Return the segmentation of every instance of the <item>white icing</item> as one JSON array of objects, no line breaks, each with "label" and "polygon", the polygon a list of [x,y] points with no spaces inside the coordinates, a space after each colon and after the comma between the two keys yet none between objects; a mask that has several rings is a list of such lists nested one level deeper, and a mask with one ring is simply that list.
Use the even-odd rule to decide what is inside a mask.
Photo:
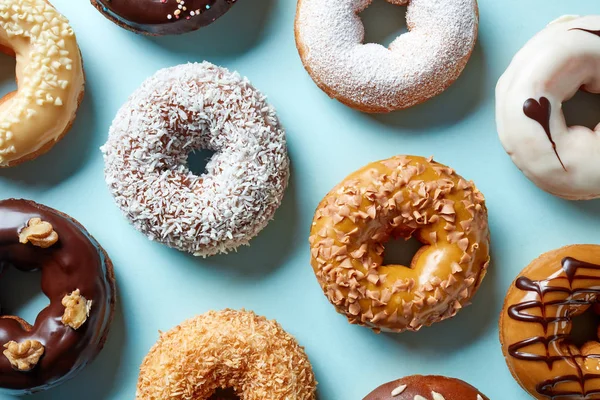
[{"label": "white icing", "polygon": [[369,6],[372,0],[300,0],[296,20],[296,37],[304,62],[316,83],[337,97],[358,105],[380,111],[388,111],[408,107],[440,93],[460,75],[472,50],[477,37],[478,23],[477,5],[476,0],[389,0],[391,4],[408,5],[406,18],[409,32],[400,36],[387,48],[377,44],[364,44],[364,27],[358,14]]},{"label": "white icing", "polygon": [[[118,205],[135,227],[149,237],[175,248],[201,256],[206,256],[234,249],[245,244],[267,224],[280,204],[288,180],[289,166],[285,136],[274,110],[266,101],[265,97],[239,75],[206,62],[201,64],[189,64],[161,70],[142,84],[119,111],[111,127],[108,141],[103,147],[106,181]],[[209,148],[216,151],[202,176],[196,176],[187,168],[187,158],[192,149]]]},{"label": "white icing", "polygon": [[[600,93],[600,37],[593,34],[573,29],[580,28],[591,30],[600,30],[600,16],[587,16],[579,18],[568,18],[550,25],[534,37],[517,53],[509,67],[499,81],[496,90],[496,116],[499,135],[502,144],[517,166],[539,187],[555,195],[569,199],[588,199],[600,197],[600,124],[594,131],[582,126],[567,127],[561,103],[573,97],[580,87],[585,85],[586,90],[593,93]],[[538,99],[547,97],[551,104],[550,130],[558,153],[566,170],[562,166],[542,126],[534,120],[527,117],[523,111],[524,103],[530,98]]]}]

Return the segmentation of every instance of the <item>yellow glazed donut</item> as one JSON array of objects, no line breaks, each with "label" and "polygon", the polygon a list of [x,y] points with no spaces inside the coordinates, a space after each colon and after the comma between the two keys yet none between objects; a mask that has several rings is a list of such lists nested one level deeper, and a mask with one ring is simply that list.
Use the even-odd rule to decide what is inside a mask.
[{"label": "yellow glazed donut", "polygon": [[1,0],[0,5],[0,50],[15,57],[17,62],[16,71],[18,90],[5,96],[0,101],[0,167],[12,166],[35,158],[50,149],[70,129],[83,94],[84,80],[81,57],[74,33],[66,18],[59,13],[48,3],[42,0]]},{"label": "yellow glazed donut", "polygon": [[[422,327],[454,316],[474,295],[485,275],[489,262],[489,233],[484,198],[472,182],[467,182],[450,168],[425,158],[412,156],[398,156],[370,164],[349,176],[326,196],[316,210],[309,239],[311,250],[311,263],[321,286],[328,298],[340,313],[345,314],[351,323],[365,325],[375,330],[401,332],[407,330],[417,331]],[[398,265],[383,265],[384,244],[392,237],[409,238],[414,235],[423,244],[409,267]]]}]

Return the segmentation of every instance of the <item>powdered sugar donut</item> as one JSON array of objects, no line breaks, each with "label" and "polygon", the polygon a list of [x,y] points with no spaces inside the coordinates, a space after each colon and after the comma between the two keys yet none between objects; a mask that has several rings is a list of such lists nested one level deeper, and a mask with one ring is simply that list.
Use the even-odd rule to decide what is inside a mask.
[{"label": "powdered sugar donut", "polygon": [[364,44],[364,27],[358,15],[371,4],[372,0],[298,0],[295,29],[297,46],[304,66],[318,86],[330,96],[351,107],[367,112],[388,112],[413,106],[441,93],[459,77],[472,53],[478,33],[478,8],[476,0],[386,0],[394,5],[407,6],[407,25],[409,32],[400,36],[387,48],[378,44]]},{"label": "powdered sugar donut", "polygon": [[[207,256],[226,252],[246,243],[266,226],[280,204],[288,181],[289,165],[285,135],[274,110],[248,80],[217,66],[205,62],[201,64],[187,64],[161,70],[142,84],[119,111],[111,127],[108,141],[103,147],[106,182],[118,205],[135,227],[151,239],[199,256]],[[216,152],[206,167],[206,172],[200,176],[194,175],[187,166],[188,153],[197,149],[209,149]]]},{"label": "powdered sugar donut", "polygon": [[559,19],[540,32],[521,49],[499,81],[496,90],[496,115],[498,131],[502,144],[515,163],[534,183],[547,192],[570,200],[582,200],[600,197],[600,123],[594,130],[581,126],[568,127],[562,109],[562,103],[572,98],[580,89],[593,93],[600,93],[600,16],[569,17]]}]

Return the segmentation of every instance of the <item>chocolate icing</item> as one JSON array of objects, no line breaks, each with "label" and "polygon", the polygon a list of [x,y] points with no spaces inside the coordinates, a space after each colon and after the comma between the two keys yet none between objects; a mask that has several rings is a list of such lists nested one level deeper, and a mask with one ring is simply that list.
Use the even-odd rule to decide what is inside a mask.
[{"label": "chocolate icing", "polygon": [[523,112],[527,117],[536,121],[542,126],[548,138],[552,145],[554,151],[564,170],[567,171],[567,170],[558,153],[556,144],[553,139],[550,128],[551,108],[551,102],[545,97],[541,97],[539,102],[532,98],[526,100],[523,107]]},{"label": "chocolate icing", "polygon": [[[457,379],[440,376],[427,376],[413,375],[395,381],[389,382],[380,386],[366,396],[363,400],[414,400],[418,395],[427,399],[432,399],[432,391],[444,396],[446,400],[479,400],[477,396],[484,400],[490,400],[486,396],[481,393],[475,388],[467,383]],[[392,396],[393,389],[406,385],[406,388],[400,393]]]},{"label": "chocolate icing", "polygon": [[[12,267],[24,272],[41,270],[42,278],[41,289],[50,301],[49,306],[40,312],[32,326],[17,318],[0,314],[0,347],[10,341],[21,342],[28,339],[40,341],[45,347],[45,352],[37,365],[29,372],[15,371],[0,349],[0,388],[12,394],[24,394],[47,389],[72,377],[91,361],[103,346],[113,314],[115,298],[115,283],[110,261],[100,246],[81,225],[67,216],[49,208],[29,201],[12,199],[0,201],[0,272]],[[61,303],[63,297],[76,289],[80,290],[82,295],[93,302],[88,320],[77,331],[64,325],[61,320],[65,308]],[[19,243],[19,232],[35,216],[50,223],[59,236],[59,241],[47,249]]]},{"label": "chocolate icing", "polygon": [[[571,398],[575,399],[600,394],[600,390],[591,390],[586,388],[586,382],[595,379],[600,379],[600,374],[586,374],[579,365],[587,358],[600,358],[600,355],[591,355],[573,354],[569,346],[569,334],[557,334],[549,332],[549,325],[552,324],[571,321],[572,309],[594,304],[600,295],[600,281],[600,276],[587,275],[583,273],[578,275],[579,270],[593,270],[600,271],[600,265],[593,264],[566,257],[562,261],[563,275],[546,280],[535,281],[525,277],[519,277],[515,283],[516,287],[523,291],[536,293],[538,300],[525,301],[509,307],[508,314],[512,319],[519,321],[539,324],[544,328],[545,337],[533,337],[513,344],[508,347],[508,351],[511,356],[521,360],[546,363],[551,371],[555,361],[569,361],[577,370],[577,375],[560,376],[540,382],[536,387],[538,393],[551,399],[559,398],[564,399]],[[555,389],[556,385],[570,382],[579,383],[580,391],[559,392]],[[537,354],[524,351],[525,348],[543,344],[546,354]],[[597,282],[592,288],[590,284],[580,288],[573,288],[573,283],[579,280],[586,280]],[[563,293],[560,299],[546,301],[544,296],[550,293]],[[556,348],[564,349],[565,355],[550,355],[550,345]],[[548,307],[563,309],[565,312],[550,314],[546,313]],[[532,315],[525,311],[539,308],[541,316]],[[562,280],[568,282],[568,287],[551,285]]]},{"label": "chocolate icing", "polygon": [[91,0],[96,2],[99,9],[108,17],[118,23],[127,25],[135,30],[157,35],[186,33],[208,25],[227,12],[237,0],[184,0],[180,2],[176,0]]}]

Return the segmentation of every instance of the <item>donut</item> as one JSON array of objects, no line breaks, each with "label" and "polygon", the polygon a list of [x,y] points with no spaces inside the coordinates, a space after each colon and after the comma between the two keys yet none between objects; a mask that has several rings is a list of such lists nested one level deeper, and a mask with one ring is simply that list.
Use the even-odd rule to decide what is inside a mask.
[{"label": "donut", "polygon": [[439,376],[426,376],[414,375],[384,384],[379,387],[366,396],[363,400],[490,400],[484,395],[475,388],[465,382],[458,379]]},{"label": "donut", "polygon": [[537,399],[597,399],[600,393],[600,342],[590,341],[579,347],[569,341],[574,317],[583,313],[592,306],[597,310],[597,303],[600,298],[600,245],[572,245],[543,254],[523,270],[508,290],[500,320],[500,338],[504,355],[511,373],[524,390]]},{"label": "donut", "polygon": [[73,377],[92,361],[103,347],[108,334],[114,312],[116,295],[115,278],[111,261],[103,249],[78,222],[65,214],[45,206],[26,200],[9,199],[0,201],[0,276],[10,267],[24,272],[41,270],[41,290],[49,298],[49,305],[39,313],[33,326],[17,316],[0,314],[0,389],[11,394],[21,395],[45,390],[60,384]]},{"label": "donut", "polygon": [[600,197],[600,123],[594,130],[581,126],[567,126],[561,104],[573,97],[579,89],[593,93],[600,93],[600,70],[596,67],[600,62],[600,16],[564,17],[552,23],[533,38],[520,50],[498,82],[496,89],[496,119],[499,136],[504,148],[524,174],[540,188],[554,195],[571,200],[586,200]]},{"label": "donut", "polygon": [[295,28],[296,43],[303,65],[317,85],[329,96],[351,107],[364,112],[381,113],[407,108],[423,102],[443,92],[459,77],[469,60],[477,39],[479,15],[476,0],[386,0],[393,5],[407,6],[407,25],[409,32],[396,38],[388,48],[378,44],[364,42],[365,30],[359,15],[371,4],[373,0],[298,0]]},{"label": "donut", "polygon": [[[480,286],[488,268],[490,239],[484,197],[472,182],[468,182],[448,167],[429,159],[413,156],[398,156],[372,163],[351,174],[325,196],[316,209],[310,234],[311,264],[324,293],[339,313],[346,315],[350,323],[364,325],[376,331],[400,332],[408,330],[417,332],[421,327],[452,317],[467,304]],[[423,245],[413,258],[410,266],[394,265],[382,265],[386,241],[393,237],[408,238],[415,236]]]},{"label": "donut", "polygon": [[141,365],[136,398],[142,400],[170,399],[175,400],[207,400],[219,388],[232,389],[241,400],[315,400],[316,383],[311,365],[304,351],[292,336],[285,332],[278,323],[244,310],[239,311],[227,309],[222,311],[211,311],[186,321],[166,333],[161,334],[159,341],[153,346]]},{"label": "donut", "polygon": [[96,7],[101,14],[119,26],[134,32],[155,36],[159,36],[171,34],[181,34],[193,31],[210,24],[215,21],[227,12],[237,0],[123,0],[91,0],[91,4]]},{"label": "donut", "polygon": [[[279,206],[288,181],[289,165],[285,135],[274,110],[266,101],[265,97],[244,78],[223,68],[205,62],[201,64],[187,64],[161,70],[142,84],[118,112],[110,129],[108,141],[103,147],[106,182],[118,205],[134,226],[151,239],[198,256],[208,256],[229,251],[246,244],[264,228]],[[199,149],[208,149],[216,152],[206,166],[206,172],[199,176],[192,174],[187,165],[188,154]]]},{"label": "donut", "polygon": [[73,122],[84,92],[84,76],[79,48],[73,31],[66,18],[44,0],[3,0],[0,4],[0,51],[16,58],[16,75],[18,82],[18,89],[0,99],[0,167],[10,167],[36,158],[51,149],[69,130]]}]

